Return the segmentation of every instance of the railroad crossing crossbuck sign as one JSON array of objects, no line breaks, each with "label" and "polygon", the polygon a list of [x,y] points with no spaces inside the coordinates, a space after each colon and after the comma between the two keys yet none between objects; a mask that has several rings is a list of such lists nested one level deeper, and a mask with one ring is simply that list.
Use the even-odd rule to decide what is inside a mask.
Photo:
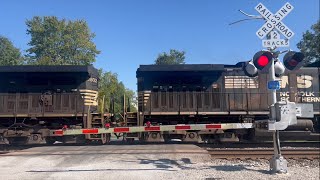
[{"label": "railroad crossing crossbuck sign", "polygon": [[[258,4],[255,8],[259,13],[266,21],[266,22],[256,33],[257,36],[261,39],[265,38],[269,33],[270,37],[268,40],[262,40],[262,43],[263,47],[287,47],[289,46],[289,42],[288,40],[294,36],[294,33],[281,21],[293,10],[293,6],[289,3],[287,2],[284,6],[279,9],[275,14],[273,14],[261,3]],[[286,39],[280,39],[280,34],[278,33],[279,31],[282,35],[286,37]]]}]

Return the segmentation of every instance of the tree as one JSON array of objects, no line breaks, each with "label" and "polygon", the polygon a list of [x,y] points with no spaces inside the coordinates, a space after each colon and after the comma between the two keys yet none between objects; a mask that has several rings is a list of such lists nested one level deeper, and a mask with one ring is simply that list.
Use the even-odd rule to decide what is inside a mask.
[{"label": "tree", "polygon": [[92,41],[96,34],[91,33],[86,21],[83,20],[69,21],[65,19],[60,20],[54,16],[48,16],[42,17],[36,16],[29,20],[26,21],[27,29],[27,34],[31,35],[31,39],[28,44],[32,48],[27,49],[28,55],[28,63],[32,64],[49,65],[86,65],[91,64],[95,61],[95,57],[101,52],[97,50],[95,45]]},{"label": "tree", "polygon": [[[130,110],[132,111],[136,111],[136,97],[134,91],[125,88],[124,84],[118,80],[118,75],[109,71],[110,72],[104,72],[101,68],[99,71],[99,97],[100,111],[103,111],[103,109],[106,109],[111,112],[110,105],[113,97],[114,105],[114,110],[115,114],[117,114],[123,112],[123,95],[125,94],[127,100],[129,97],[130,105]],[[126,100],[126,104],[128,103]]]},{"label": "tree", "polygon": [[311,31],[307,30],[303,35],[303,37],[301,41],[297,44],[297,46],[305,56],[305,60],[307,64],[315,63],[320,61],[320,44],[319,46],[320,40],[320,21],[317,22],[317,23],[311,26]]},{"label": "tree", "polygon": [[167,52],[164,52],[158,55],[157,59],[155,60],[155,64],[158,65],[166,65],[181,64],[185,64],[185,53],[184,51],[180,51],[172,49],[171,48],[169,54],[165,53]]},{"label": "tree", "polygon": [[19,65],[23,64],[23,59],[22,57],[19,49],[13,46],[13,44],[8,38],[1,36],[0,37],[0,65]]}]

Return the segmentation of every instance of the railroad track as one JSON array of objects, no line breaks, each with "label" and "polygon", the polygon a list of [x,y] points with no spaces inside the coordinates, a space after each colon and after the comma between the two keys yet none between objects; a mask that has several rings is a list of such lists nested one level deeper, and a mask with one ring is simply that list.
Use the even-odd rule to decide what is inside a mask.
[{"label": "railroad track", "polygon": [[[269,141],[262,141],[260,142],[243,142],[231,143],[213,144],[196,144],[200,147],[205,148],[259,148],[273,148],[273,142]],[[285,141],[280,143],[281,147],[293,147],[306,148],[304,147],[313,148],[320,148],[320,141],[300,141],[296,142],[292,141]]]},{"label": "railroad track", "polygon": [[[245,149],[212,149],[208,148],[206,149],[213,158],[222,159],[269,159],[273,156],[274,152],[275,151],[271,148],[265,149],[255,149],[251,148]],[[283,149],[282,148],[281,153],[285,158],[290,159],[309,159],[311,160],[316,159],[320,159],[320,149],[318,148],[300,148],[298,149]]]}]

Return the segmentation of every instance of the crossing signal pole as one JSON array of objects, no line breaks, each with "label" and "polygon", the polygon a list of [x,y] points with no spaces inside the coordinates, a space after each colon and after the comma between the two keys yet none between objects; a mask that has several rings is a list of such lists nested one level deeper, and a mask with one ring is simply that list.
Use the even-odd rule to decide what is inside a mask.
[{"label": "crossing signal pole", "polygon": [[[270,108],[269,120],[267,120],[268,130],[273,132],[274,154],[273,158],[270,161],[270,170],[274,173],[287,173],[287,162],[281,154],[280,147],[279,130],[284,130],[290,125],[297,124],[296,110],[296,106],[294,102],[277,102],[276,91],[280,89],[280,82],[276,80],[276,76],[280,76],[285,72],[285,68],[290,71],[298,70],[303,64],[304,55],[300,52],[288,51],[283,58],[284,65],[278,60],[279,51],[274,51],[279,47],[289,47],[289,40],[294,34],[281,20],[293,10],[293,6],[287,2],[279,11],[273,14],[260,2],[255,8],[261,16],[249,15],[240,10],[241,13],[253,19],[264,19],[266,23],[255,33],[262,41],[262,45],[268,50],[263,50],[256,53],[251,61],[247,62],[243,68],[245,74],[251,77],[257,76],[260,72],[269,73],[268,89],[270,90],[270,97],[271,101]],[[285,39],[280,39],[280,33],[287,38]],[[244,20],[241,20],[230,24],[234,24]],[[267,40],[263,39],[267,36]]]}]

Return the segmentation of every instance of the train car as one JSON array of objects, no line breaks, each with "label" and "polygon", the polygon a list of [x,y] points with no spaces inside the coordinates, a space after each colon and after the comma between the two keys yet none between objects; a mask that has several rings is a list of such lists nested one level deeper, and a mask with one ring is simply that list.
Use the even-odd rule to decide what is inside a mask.
[{"label": "train car", "polygon": [[[226,123],[236,123],[253,122],[268,119],[269,111],[268,106],[270,105],[269,92],[267,88],[268,75],[262,73],[255,77],[249,77],[244,74],[243,67],[244,63],[239,63],[235,65],[192,64],[174,65],[142,65],[138,68],[136,73],[138,88],[138,103],[139,119],[138,124],[142,125],[148,122],[165,125],[176,124]],[[290,127],[284,136],[296,139],[298,134],[303,138],[310,136],[319,131],[319,110],[320,106],[319,87],[319,67],[304,67],[297,71],[287,72],[277,79],[281,82],[281,90],[277,92],[278,101],[283,101],[287,100],[298,103],[298,108],[306,113],[298,114],[299,118],[297,125]],[[159,134],[156,136],[151,136],[147,133],[142,133],[142,139],[151,139],[149,138],[169,140],[167,139],[178,138],[187,141],[197,141],[201,140],[208,141],[231,141],[248,140],[258,136],[264,137],[267,134],[251,130],[232,130],[230,131],[198,131],[196,132],[176,131]]]},{"label": "train car", "polygon": [[51,143],[57,140],[65,142],[78,142],[86,140],[92,141],[97,140],[104,143],[108,140],[105,135],[91,135],[71,137],[52,138],[48,136],[50,130],[54,129],[69,128],[103,127],[106,115],[102,115],[97,112],[98,81],[98,73],[96,69],[91,66],[0,66],[0,137],[4,142],[13,143],[31,144],[44,142]]},{"label": "train car", "polygon": [[[118,127],[118,124],[110,123],[112,114],[97,111],[98,83],[98,71],[91,66],[0,66],[0,141],[11,143],[33,144],[46,142],[50,144],[56,141],[81,143],[88,142],[98,142],[104,144],[110,141],[111,134],[114,133],[119,137],[123,135],[126,140],[130,141],[138,138],[144,141],[168,141],[174,139],[191,142],[226,142],[251,141],[252,139],[268,137],[268,133],[245,125],[268,119],[270,101],[267,86],[268,78],[267,74],[260,73],[258,77],[249,77],[244,74],[243,68],[244,62],[236,65],[190,64],[184,65],[142,65],[138,68],[136,73],[138,89],[138,113],[123,111],[124,127]],[[318,138],[320,117],[319,76],[319,67],[304,67],[297,71],[287,72],[277,79],[281,82],[281,89],[276,93],[279,101],[292,101],[297,103],[297,109],[298,123],[282,132],[282,137],[289,137],[293,139],[307,139],[311,137]],[[183,125],[192,125],[195,130],[186,130],[189,126]],[[146,131],[145,128],[157,129],[156,131]],[[211,124],[218,124],[221,128],[217,128]],[[209,124],[208,128],[204,128],[204,124]],[[178,125],[176,126],[164,126],[160,125]],[[160,131],[161,127],[167,130]]]}]

